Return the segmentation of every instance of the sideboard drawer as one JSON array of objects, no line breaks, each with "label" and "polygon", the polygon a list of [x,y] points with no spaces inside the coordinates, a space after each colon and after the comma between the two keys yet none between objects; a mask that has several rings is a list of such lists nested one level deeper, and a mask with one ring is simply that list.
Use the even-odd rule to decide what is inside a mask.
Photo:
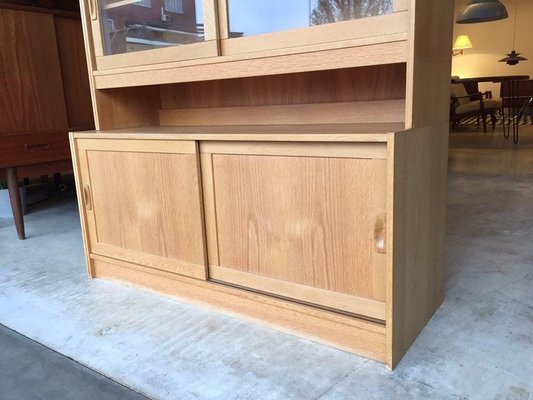
[{"label": "sideboard drawer", "polygon": [[70,158],[70,152],[67,132],[52,132],[54,133],[34,134],[24,134],[8,135],[2,136],[2,145],[0,148],[0,166],[24,165]]}]

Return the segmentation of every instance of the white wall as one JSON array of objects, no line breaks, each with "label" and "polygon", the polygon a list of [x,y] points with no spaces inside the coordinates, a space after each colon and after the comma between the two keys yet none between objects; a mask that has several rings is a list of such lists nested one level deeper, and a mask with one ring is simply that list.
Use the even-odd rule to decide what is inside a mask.
[{"label": "white wall", "polygon": [[[467,34],[470,38],[473,45],[472,49],[465,50],[463,55],[454,56],[452,60],[452,76],[459,76],[463,78],[494,75],[530,75],[533,80],[533,0],[501,0],[508,10],[509,18],[504,20],[474,24],[454,24],[454,39],[461,34]],[[513,49],[513,33],[515,16],[516,14],[516,41],[515,50],[529,60],[522,62],[515,66],[509,66],[505,63],[497,62]],[[485,84],[480,89],[485,90],[492,90],[495,96],[499,96],[499,85]],[[455,16],[457,16],[461,7],[467,4],[469,0],[455,0]],[[517,5],[518,12],[514,13]]]}]

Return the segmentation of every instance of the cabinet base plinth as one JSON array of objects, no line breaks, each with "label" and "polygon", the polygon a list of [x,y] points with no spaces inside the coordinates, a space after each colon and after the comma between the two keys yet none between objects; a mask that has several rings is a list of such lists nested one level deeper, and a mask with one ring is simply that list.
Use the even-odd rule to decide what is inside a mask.
[{"label": "cabinet base plinth", "polygon": [[385,326],[380,324],[354,318],[279,299],[218,284],[177,275],[100,256],[91,256],[91,273],[93,277],[120,281],[149,289],[226,313],[264,324],[279,330],[322,343],[382,362],[386,362]]}]

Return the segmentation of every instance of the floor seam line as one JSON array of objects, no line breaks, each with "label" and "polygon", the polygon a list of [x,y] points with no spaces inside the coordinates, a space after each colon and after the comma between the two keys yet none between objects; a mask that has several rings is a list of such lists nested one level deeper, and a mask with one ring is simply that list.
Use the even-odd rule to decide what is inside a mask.
[{"label": "floor seam line", "polygon": [[317,397],[313,400],[319,400],[348,377],[358,370],[360,368],[369,362],[371,360],[366,360],[361,364],[357,366],[354,368],[343,377],[340,379],[334,384],[328,388],[322,393]]},{"label": "floor seam line", "polygon": [[499,292],[497,292],[501,295],[513,301],[517,302],[517,303],[530,309],[533,310],[533,306],[526,304],[521,301],[503,293]]}]

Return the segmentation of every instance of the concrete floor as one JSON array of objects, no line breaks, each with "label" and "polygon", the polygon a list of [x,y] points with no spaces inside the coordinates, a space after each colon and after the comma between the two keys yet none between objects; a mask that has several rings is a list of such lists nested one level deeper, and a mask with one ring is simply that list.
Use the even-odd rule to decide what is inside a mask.
[{"label": "concrete floor", "polygon": [[0,348],[1,352],[0,363],[0,399],[5,400],[68,400],[72,399],[81,400],[117,400],[148,400],[147,398],[91,370],[68,358],[41,345],[1,325],[0,326]]},{"label": "concrete floor", "polygon": [[28,240],[18,242],[11,220],[0,220],[0,323],[17,331],[154,399],[310,399],[483,399],[522,400],[533,399],[533,200],[533,152],[502,150],[507,161],[521,159],[522,170],[515,173],[500,164],[501,152],[452,149],[449,182],[445,301],[394,372],[388,371],[382,364],[268,328],[187,304],[146,291],[112,282],[86,279],[76,203],[71,196],[36,209],[26,217]]}]

